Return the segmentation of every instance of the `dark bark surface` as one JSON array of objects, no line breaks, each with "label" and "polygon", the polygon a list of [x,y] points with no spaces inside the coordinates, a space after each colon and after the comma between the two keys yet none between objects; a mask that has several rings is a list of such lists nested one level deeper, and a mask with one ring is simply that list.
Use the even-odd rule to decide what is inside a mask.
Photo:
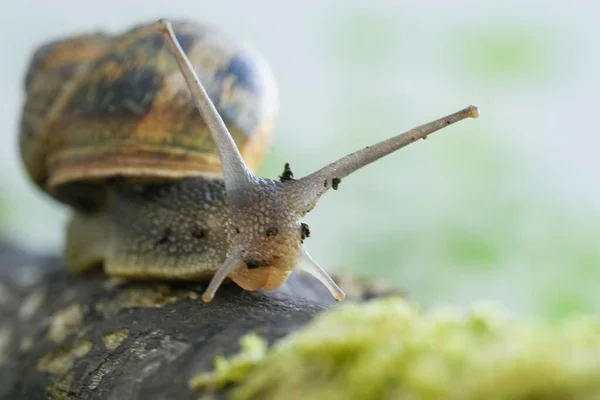
[{"label": "dark bark surface", "polygon": [[271,342],[306,324],[311,318],[334,304],[330,296],[317,280],[296,274],[280,289],[274,292],[246,292],[232,284],[223,286],[212,303],[206,305],[199,299],[206,283],[130,282],[109,278],[100,272],[84,276],[68,275],[59,258],[34,255],[0,242],[0,399],[36,399],[59,398],[96,399],[196,399],[199,395],[188,390],[188,380],[198,372],[213,369],[215,355],[236,353],[239,349],[239,339],[249,332],[259,332]]}]

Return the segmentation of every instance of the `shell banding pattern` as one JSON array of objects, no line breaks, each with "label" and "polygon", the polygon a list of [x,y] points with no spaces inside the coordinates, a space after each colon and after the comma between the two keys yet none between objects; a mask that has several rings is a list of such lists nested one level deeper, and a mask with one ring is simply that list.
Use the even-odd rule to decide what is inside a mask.
[{"label": "shell banding pattern", "polygon": [[[219,176],[221,170],[219,157],[206,126],[191,99],[189,91],[163,37],[150,23],[113,37],[101,34],[79,36],[47,44],[34,54],[26,80],[27,98],[21,124],[21,150],[28,172],[42,188],[50,190],[71,182],[100,180],[116,176],[160,181],[201,176]],[[211,27],[188,23],[175,23],[174,27],[178,38],[224,120],[248,165],[254,170],[261,161],[270,141],[278,108],[278,96],[274,78],[265,61],[253,48]]]}]

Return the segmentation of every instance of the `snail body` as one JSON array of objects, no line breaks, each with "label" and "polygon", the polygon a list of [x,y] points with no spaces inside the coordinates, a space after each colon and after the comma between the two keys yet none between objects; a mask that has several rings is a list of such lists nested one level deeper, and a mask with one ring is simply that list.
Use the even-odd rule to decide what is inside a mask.
[{"label": "snail body", "polygon": [[301,246],[310,233],[302,218],[316,205],[318,198],[352,172],[416,140],[459,120],[479,115],[473,106],[347,156],[302,179],[294,179],[288,164],[278,180],[258,178],[252,172],[260,163],[271,138],[278,109],[276,84],[267,64],[257,52],[222,32],[198,24],[162,22],[144,25],[117,36],[98,34],[73,37],[45,45],[34,54],[26,80],[27,99],[24,107],[20,135],[21,155],[31,179],[48,194],[73,208],[73,215],[67,227],[65,257],[70,270],[82,272],[102,263],[107,274],[132,278],[212,279],[202,299],[210,302],[222,282],[228,277],[246,290],[274,289],[283,284],[295,267],[300,267],[322,281],[338,301],[345,295]]},{"label": "snail body", "polygon": [[[27,99],[23,111],[20,136],[21,152],[27,171],[35,183],[55,198],[73,207],[74,213],[67,227],[65,256],[70,269],[84,271],[102,263],[109,274],[142,278],[199,278],[211,276],[227,253],[231,240],[227,209],[223,204],[225,193],[220,174],[220,161],[214,143],[192,101],[184,80],[161,35],[152,24],[146,24],[116,36],[101,34],[75,36],[44,45],[34,54],[26,80]],[[177,23],[175,27],[201,77],[210,84],[209,89],[246,161],[253,170],[259,165],[271,137],[278,107],[276,84],[267,64],[258,53],[246,45],[211,27],[188,23]]]}]

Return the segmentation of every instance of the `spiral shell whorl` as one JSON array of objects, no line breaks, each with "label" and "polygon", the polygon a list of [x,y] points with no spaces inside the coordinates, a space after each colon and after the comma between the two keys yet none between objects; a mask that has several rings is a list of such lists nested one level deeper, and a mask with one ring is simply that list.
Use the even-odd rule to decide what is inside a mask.
[{"label": "spiral shell whorl", "polygon": [[[25,165],[32,179],[41,187],[51,193],[65,185],[80,182],[101,182],[105,179],[118,176],[134,180],[161,181],[191,177],[220,175],[220,162],[213,142],[190,97],[189,92],[163,38],[151,24],[144,24],[114,38],[103,34],[85,35],[54,42],[41,47],[33,56],[26,81],[27,97],[21,123],[21,151]],[[226,123],[248,165],[253,169],[258,166],[270,142],[278,109],[278,95],[275,80],[266,62],[251,46],[209,26],[180,22],[173,25],[178,37],[206,87],[210,96]]]}]

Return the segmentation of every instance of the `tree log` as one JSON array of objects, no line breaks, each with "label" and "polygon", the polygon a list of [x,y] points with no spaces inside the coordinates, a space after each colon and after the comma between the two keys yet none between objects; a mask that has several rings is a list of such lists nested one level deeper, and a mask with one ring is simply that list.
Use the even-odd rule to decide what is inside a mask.
[{"label": "tree log", "polygon": [[35,255],[0,241],[0,398],[13,400],[24,399],[191,399],[199,396],[188,388],[189,379],[199,372],[212,370],[216,355],[229,355],[238,351],[240,338],[249,332],[258,332],[271,342],[303,326],[314,316],[335,304],[326,289],[315,279],[295,273],[282,288],[272,292],[250,292],[242,290],[234,284],[224,285],[210,304],[204,304],[200,298],[206,282],[134,282],[110,278],[100,272],[79,276],[69,275],[59,257]]}]

